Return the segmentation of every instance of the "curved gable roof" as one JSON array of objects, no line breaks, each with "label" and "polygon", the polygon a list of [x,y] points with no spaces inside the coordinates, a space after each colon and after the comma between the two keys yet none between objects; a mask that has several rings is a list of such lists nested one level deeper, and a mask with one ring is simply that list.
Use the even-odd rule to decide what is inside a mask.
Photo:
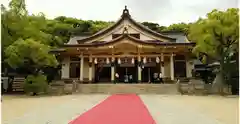
[{"label": "curved gable roof", "polygon": [[[75,45],[72,45],[68,44],[63,46],[68,47],[77,47],[75,46],[82,47],[96,47],[105,45],[109,45],[114,44],[118,42],[120,42],[125,39],[130,40],[133,42],[140,44],[148,45],[159,46],[160,44],[160,46],[164,45],[162,46],[169,45],[167,46],[182,45],[196,45],[193,43],[183,43],[167,42],[150,42],[141,40],[131,36],[128,34],[122,34],[122,35],[110,41],[106,42],[97,42],[87,43]],[[79,40],[78,41],[79,43]]]},{"label": "curved gable roof", "polygon": [[107,33],[111,31],[115,28],[125,20],[129,20],[132,24],[140,29],[145,31],[157,37],[159,37],[170,40],[170,41],[174,41],[177,39],[169,37],[164,35],[151,30],[151,29],[148,28],[132,19],[130,13],[129,15],[129,10],[128,10],[125,5],[125,9],[123,11],[121,18],[115,23],[109,27],[102,30],[96,33],[89,37],[79,40],[78,41],[79,45],[81,43],[83,43],[87,41],[92,40]]}]

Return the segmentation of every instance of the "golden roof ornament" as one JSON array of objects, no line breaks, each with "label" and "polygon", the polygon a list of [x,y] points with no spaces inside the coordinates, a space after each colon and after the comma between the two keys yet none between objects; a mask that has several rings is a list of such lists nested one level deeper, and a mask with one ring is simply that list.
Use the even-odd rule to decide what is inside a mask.
[{"label": "golden roof ornament", "polygon": [[128,34],[128,28],[129,27],[125,26],[124,25],[123,34]]}]

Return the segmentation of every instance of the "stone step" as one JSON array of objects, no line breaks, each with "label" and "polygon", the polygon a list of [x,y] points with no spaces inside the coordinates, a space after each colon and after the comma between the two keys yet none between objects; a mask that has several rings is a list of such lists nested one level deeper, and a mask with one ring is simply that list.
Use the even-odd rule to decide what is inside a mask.
[{"label": "stone step", "polygon": [[108,93],[112,94],[119,93],[129,93],[146,94],[150,93],[157,94],[178,94],[177,89],[175,84],[78,84],[78,93],[84,93],[88,94],[89,93]]},{"label": "stone step", "polygon": [[13,91],[24,91],[24,82],[25,78],[14,78],[12,86]]}]

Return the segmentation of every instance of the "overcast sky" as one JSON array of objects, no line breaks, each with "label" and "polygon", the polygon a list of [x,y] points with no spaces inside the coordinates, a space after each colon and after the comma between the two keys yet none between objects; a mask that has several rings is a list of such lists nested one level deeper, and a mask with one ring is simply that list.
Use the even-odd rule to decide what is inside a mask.
[{"label": "overcast sky", "polygon": [[[126,4],[130,13],[134,19],[141,22],[145,21],[158,23],[165,26],[169,25],[173,23],[187,22],[191,22],[196,20],[200,17],[204,17],[207,13],[214,9],[219,9],[223,10],[234,7],[238,7],[238,0],[26,0],[27,10],[28,8],[29,13],[37,13],[42,12],[49,18],[53,18],[61,15],[62,16],[73,17],[86,20],[96,20],[111,21],[115,21],[120,18],[120,16]],[[1,0],[4,5],[8,5],[9,0]]]}]

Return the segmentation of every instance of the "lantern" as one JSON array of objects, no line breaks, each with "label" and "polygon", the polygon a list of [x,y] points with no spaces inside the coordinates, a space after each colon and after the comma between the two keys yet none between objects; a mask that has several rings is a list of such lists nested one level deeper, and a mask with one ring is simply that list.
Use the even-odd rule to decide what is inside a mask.
[{"label": "lantern", "polygon": [[159,63],[160,61],[159,57],[156,57],[156,63]]},{"label": "lantern", "polygon": [[119,57],[118,60],[118,64],[121,64],[121,61]]},{"label": "lantern", "polygon": [[146,57],[143,58],[143,63],[146,64]]},{"label": "lantern", "polygon": [[112,56],[111,61],[114,62],[115,58],[113,57]]},{"label": "lantern", "polygon": [[97,64],[97,58],[95,58],[94,63]]},{"label": "lantern", "polygon": [[109,58],[106,59],[106,60],[107,65],[108,64],[110,63]]},{"label": "lantern", "polygon": [[132,58],[131,63],[134,64],[134,60],[135,62],[134,58]]}]

